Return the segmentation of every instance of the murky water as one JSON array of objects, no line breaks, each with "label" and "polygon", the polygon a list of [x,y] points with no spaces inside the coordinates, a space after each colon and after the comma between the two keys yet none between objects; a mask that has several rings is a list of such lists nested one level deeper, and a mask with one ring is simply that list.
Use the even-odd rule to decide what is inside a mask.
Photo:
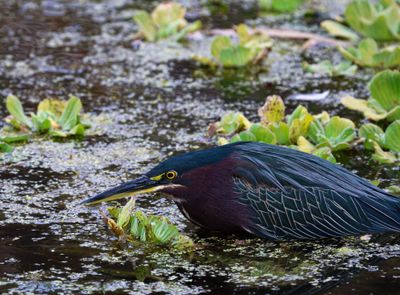
[{"label": "murky water", "polygon": [[[301,64],[304,60],[315,61],[329,57],[336,59],[341,57],[331,48],[320,46],[299,54],[300,43],[277,41],[262,71],[258,73],[226,71],[216,76],[199,69],[190,57],[193,52],[206,54],[211,38],[205,37],[180,45],[173,43],[147,44],[131,40],[136,28],[131,19],[135,9],[154,7],[155,1],[22,1],[0,1],[0,98],[11,92],[20,97],[29,112],[45,97],[66,97],[70,93],[79,95],[94,124],[90,135],[81,142],[33,140],[26,145],[17,147],[13,155],[1,155],[0,169],[0,293],[79,294],[116,293],[126,294],[149,293],[190,294],[211,292],[215,294],[315,293],[346,294],[375,293],[398,294],[400,271],[400,235],[376,236],[369,241],[353,238],[306,242],[274,243],[249,238],[216,236],[200,231],[183,218],[173,203],[155,196],[143,196],[137,205],[148,211],[167,215],[201,247],[194,253],[178,253],[150,247],[123,247],[107,230],[97,209],[76,206],[81,199],[140,174],[170,155],[204,146],[202,138],[209,123],[217,119],[225,110],[242,110],[251,118],[255,118],[257,108],[268,94],[277,94],[287,97],[295,93],[331,91],[327,99],[321,102],[301,102],[314,111],[329,110],[360,122],[362,118],[356,114],[346,112],[337,101],[345,92],[364,99],[368,95],[365,85],[373,73],[361,70],[354,78],[334,78],[313,76],[302,71]],[[317,23],[327,13],[323,11],[315,18],[303,20],[301,13],[294,17],[273,16],[259,17],[253,1],[231,1],[226,14],[211,4],[212,15],[202,4],[208,1],[183,1],[189,8],[189,18],[202,18],[206,28],[225,27],[246,20],[252,23],[320,32]],[[397,184],[400,174],[399,168],[374,165],[367,156],[356,150],[339,156],[345,166],[370,179],[380,179],[383,185]],[[290,110],[300,102],[287,99]],[[0,104],[0,117],[6,116],[5,106]]]}]

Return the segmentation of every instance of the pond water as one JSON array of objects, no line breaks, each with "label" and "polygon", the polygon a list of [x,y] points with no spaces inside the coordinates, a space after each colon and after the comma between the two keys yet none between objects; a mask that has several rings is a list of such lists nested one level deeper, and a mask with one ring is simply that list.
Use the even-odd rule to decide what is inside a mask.
[{"label": "pond water", "polygon": [[[318,241],[273,243],[259,239],[217,235],[200,230],[186,221],[172,202],[153,195],[142,196],[137,203],[144,211],[166,215],[200,246],[195,252],[182,254],[150,247],[125,247],[108,231],[97,209],[77,205],[82,199],[136,176],[171,155],[210,145],[203,140],[208,124],[217,120],[226,110],[241,110],[252,119],[267,95],[277,94],[287,98],[292,94],[330,91],[328,97],[320,102],[301,102],[314,112],[325,110],[349,117],[359,123],[363,119],[357,114],[343,110],[338,101],[344,93],[367,99],[366,83],[374,73],[364,69],[352,78],[321,77],[304,73],[301,66],[302,61],[316,61],[327,58],[338,60],[341,56],[332,48],[320,45],[302,52],[300,42],[277,40],[261,73],[227,72],[214,76],[199,68],[190,58],[193,53],[207,54],[211,36],[197,37],[183,45],[168,42],[149,44],[132,40],[137,28],[131,19],[136,9],[150,9],[157,4],[152,1],[77,1],[1,1],[0,7],[0,98],[12,93],[19,97],[28,111],[32,111],[38,102],[47,97],[66,97],[70,92],[81,98],[86,112],[93,118],[93,128],[83,141],[45,141],[35,138],[28,144],[17,147],[13,154],[1,155],[0,165],[0,292],[12,294],[30,293],[39,294],[155,293],[162,294],[234,293],[239,294],[354,294],[373,293],[398,294],[400,286],[400,235],[373,236],[369,241],[355,237]],[[229,4],[227,14],[213,1],[184,1],[191,19],[201,19],[207,28],[226,28],[243,21],[253,24],[297,29],[320,33],[318,21],[343,10],[343,1],[325,1],[326,10],[304,19],[304,10],[292,16],[259,16],[254,1],[220,1]],[[368,179],[379,179],[383,187],[398,183],[400,172],[398,168],[378,165],[369,161],[369,156],[356,150],[337,157],[348,168]],[[300,102],[286,99],[287,108],[292,111]],[[0,106],[0,118],[7,116],[3,102]],[[213,13],[206,9],[206,2]]]}]

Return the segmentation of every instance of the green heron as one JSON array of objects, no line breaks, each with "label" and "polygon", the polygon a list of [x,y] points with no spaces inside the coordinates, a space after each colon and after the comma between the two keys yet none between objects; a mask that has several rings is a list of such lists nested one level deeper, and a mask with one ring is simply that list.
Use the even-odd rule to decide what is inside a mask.
[{"label": "green heron", "polygon": [[299,239],[311,239],[371,233],[396,232],[400,231],[400,200],[340,166],[334,164],[315,156],[284,147],[252,142],[239,142],[218,147],[186,153],[182,155],[171,157],[140,177],[87,199],[81,203],[94,204],[148,192],[159,192],[175,201],[181,211],[192,223],[211,230],[232,233],[245,232],[271,240]]}]

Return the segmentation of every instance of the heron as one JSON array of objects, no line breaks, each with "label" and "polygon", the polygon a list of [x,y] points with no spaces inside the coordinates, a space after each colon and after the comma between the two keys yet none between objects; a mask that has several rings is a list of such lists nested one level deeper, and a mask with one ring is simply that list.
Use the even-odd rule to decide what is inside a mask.
[{"label": "heron", "polygon": [[216,147],[194,151],[168,158],[143,175],[85,200],[81,203],[90,205],[145,193],[159,193],[173,200],[186,218],[194,224],[212,231],[234,234],[245,233],[271,240],[294,240],[313,239],[392,232],[400,232],[400,199],[375,186],[366,180],[340,166],[315,156],[286,147],[254,142],[238,142]]}]

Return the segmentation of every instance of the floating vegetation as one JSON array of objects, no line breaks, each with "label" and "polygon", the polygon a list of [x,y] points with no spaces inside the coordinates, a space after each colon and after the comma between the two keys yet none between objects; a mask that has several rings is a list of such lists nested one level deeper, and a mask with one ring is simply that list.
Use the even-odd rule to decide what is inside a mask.
[{"label": "floating vegetation", "polygon": [[226,36],[219,36],[215,37],[211,45],[211,51],[212,59],[205,57],[195,55],[193,58],[202,64],[213,67],[219,66],[224,67],[243,67],[252,64],[258,64],[266,55],[268,50],[272,45],[272,41],[268,35],[255,29],[251,30],[245,24],[240,24],[234,28],[236,33],[235,39],[239,39],[237,43],[233,43],[230,37]]},{"label": "floating vegetation", "polygon": [[223,144],[240,141],[253,141],[274,144],[285,145],[298,150],[316,155],[332,162],[336,162],[332,152],[350,148],[350,144],[355,138],[355,125],[351,120],[335,116],[331,118],[328,113],[324,112],[316,116],[311,115],[305,107],[300,105],[294,110],[292,114],[285,116],[285,107],[281,97],[275,95],[268,97],[264,106],[259,109],[260,122],[256,123],[252,123],[240,113],[228,113],[222,117],[220,121],[210,125],[209,130],[209,136],[218,135],[218,143]]},{"label": "floating vegetation", "polygon": [[152,42],[167,38],[172,38],[178,41],[185,37],[189,33],[194,32],[200,29],[202,25],[200,21],[196,21],[192,23],[188,23],[185,19],[186,10],[180,3],[169,2],[171,3],[161,3],[152,11],[151,16],[148,12],[141,10],[135,14],[134,19],[139,27],[139,37],[143,37],[147,41]]},{"label": "floating vegetation", "polygon": [[345,48],[341,46],[338,48],[345,58],[361,66],[374,67],[387,68],[391,68],[396,67],[400,65],[400,46],[391,46],[380,49],[375,41],[371,37],[363,40],[359,43],[357,47],[351,47]]},{"label": "floating vegetation", "polygon": [[306,72],[316,73],[323,74],[331,76],[352,76],[356,73],[357,69],[357,66],[353,65],[350,62],[344,61],[337,64],[333,64],[331,61],[325,60],[317,64],[313,64],[303,63],[303,67]]},{"label": "floating vegetation", "polygon": [[384,132],[380,127],[376,125],[371,123],[365,124],[360,128],[359,133],[360,138],[364,139],[365,148],[376,151],[375,152],[372,157],[375,160],[382,163],[387,163],[391,164],[395,163],[400,164],[400,120],[396,120],[389,125]]},{"label": "floating vegetation", "polygon": [[396,71],[386,70],[375,75],[368,86],[371,96],[368,100],[357,99],[350,96],[343,97],[341,101],[343,105],[350,109],[362,112],[366,118],[376,121],[386,119],[389,121],[394,121],[400,119],[400,72]]},{"label": "floating vegetation", "polygon": [[326,30],[329,34],[335,37],[346,39],[353,41],[358,41],[359,37],[355,32],[346,26],[338,22],[330,20],[326,20],[326,21],[321,22],[320,26]]},{"label": "floating vegetation", "polygon": [[104,213],[103,216],[108,226],[115,235],[121,240],[125,240],[132,243],[139,242],[147,243],[162,246],[168,246],[178,250],[191,250],[194,246],[193,241],[188,237],[179,233],[179,231],[176,226],[171,223],[166,217],[153,215],[147,215],[141,211],[138,210],[134,212],[135,206],[135,198],[131,198],[123,208],[109,207],[108,210],[111,217],[107,217]]},{"label": "floating vegetation", "polygon": [[2,134],[4,135],[3,137],[0,133],[0,153],[9,153],[13,151],[13,147],[12,144],[17,143],[24,142],[28,141],[29,138],[28,135],[24,134],[25,135],[8,135]]},{"label": "floating vegetation", "polygon": [[62,138],[74,136],[83,136],[85,132],[85,129],[89,127],[89,124],[82,123],[80,115],[82,108],[82,103],[78,97],[71,95],[68,101],[62,101],[54,99],[46,99],[40,102],[37,108],[37,113],[31,113],[29,118],[24,112],[23,107],[19,99],[15,96],[10,94],[6,100],[7,109],[10,114],[10,116],[6,118],[6,122],[11,126],[3,128],[3,132],[14,132],[44,134],[54,137]]},{"label": "floating vegetation", "polygon": [[383,41],[400,40],[400,7],[396,0],[381,0],[377,3],[367,0],[354,0],[346,6],[345,15],[345,19],[352,29],[364,36],[372,38],[376,40]]},{"label": "floating vegetation", "polygon": [[261,10],[268,11],[273,11],[281,13],[286,13],[295,11],[298,7],[302,4],[303,0],[258,0],[259,8],[260,6]]},{"label": "floating vegetation", "polygon": [[400,5],[394,0],[381,0],[377,3],[367,0],[354,0],[347,5],[344,16],[345,21],[352,29],[338,22],[330,20],[322,22],[321,26],[333,36],[346,39],[353,41],[357,41],[358,37],[354,30],[363,36],[371,38],[378,41],[391,41],[400,40]]}]

